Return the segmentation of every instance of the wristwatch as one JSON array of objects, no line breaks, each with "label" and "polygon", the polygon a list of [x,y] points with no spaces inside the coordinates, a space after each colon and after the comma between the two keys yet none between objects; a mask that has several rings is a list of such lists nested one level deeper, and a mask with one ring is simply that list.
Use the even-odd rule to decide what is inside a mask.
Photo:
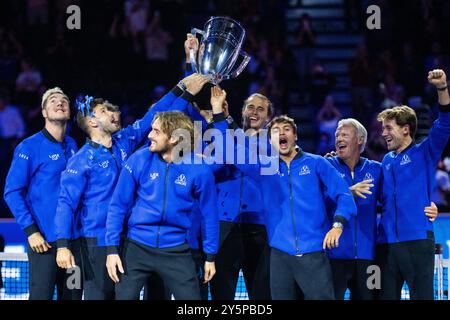
[{"label": "wristwatch", "polygon": [[334,228],[339,228],[343,230],[344,228],[342,223],[340,222],[334,222],[332,226]]},{"label": "wristwatch", "polygon": [[181,90],[186,91],[187,89],[187,87],[183,81],[179,81],[179,83],[177,85]]}]

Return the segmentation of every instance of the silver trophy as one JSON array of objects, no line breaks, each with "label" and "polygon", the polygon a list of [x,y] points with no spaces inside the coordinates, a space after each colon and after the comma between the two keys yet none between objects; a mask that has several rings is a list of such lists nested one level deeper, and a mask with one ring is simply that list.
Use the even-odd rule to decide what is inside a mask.
[{"label": "silver trophy", "polygon": [[[211,17],[206,23],[204,27],[204,31],[194,28],[190,32],[195,36],[200,33],[202,37],[199,49],[197,60],[195,58],[195,54],[193,49],[190,50],[190,58],[193,71],[205,75],[210,75],[212,78],[212,83],[216,85],[225,80],[237,77],[244,69],[250,60],[250,56],[241,49],[245,36],[245,29],[236,21],[228,17],[220,16],[218,17]],[[237,68],[233,68],[239,56],[243,56],[243,60]]]}]

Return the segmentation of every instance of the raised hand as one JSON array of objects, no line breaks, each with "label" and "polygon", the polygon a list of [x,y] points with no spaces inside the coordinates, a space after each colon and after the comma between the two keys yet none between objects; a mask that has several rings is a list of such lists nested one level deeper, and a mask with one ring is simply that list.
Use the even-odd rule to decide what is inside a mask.
[{"label": "raised hand", "polygon": [[373,193],[369,190],[375,185],[372,182],[372,180],[365,180],[358,183],[357,183],[349,188],[353,195],[361,198],[366,199],[366,196],[363,195],[365,194],[371,195]]},{"label": "raised hand", "polygon": [[186,62],[189,63],[190,61],[190,50],[193,49],[196,57],[199,46],[199,42],[197,38],[193,35],[190,32],[189,34],[188,32],[187,37],[184,43],[185,54],[186,56]]},{"label": "raised hand", "polygon": [[440,69],[434,69],[428,73],[428,80],[430,84],[434,85],[437,89],[444,88],[448,85],[447,84],[446,75],[444,71]]},{"label": "raised hand", "polygon": [[226,91],[217,86],[215,86],[211,88],[211,95],[210,102],[212,106],[213,113],[215,114],[219,114],[223,112],[223,106],[225,102],[226,98]]},{"label": "raised hand", "polygon": [[186,87],[186,89],[190,94],[195,95],[199,93],[205,84],[209,82],[211,78],[208,76],[202,75],[198,73],[193,73],[187,77],[182,80]]}]

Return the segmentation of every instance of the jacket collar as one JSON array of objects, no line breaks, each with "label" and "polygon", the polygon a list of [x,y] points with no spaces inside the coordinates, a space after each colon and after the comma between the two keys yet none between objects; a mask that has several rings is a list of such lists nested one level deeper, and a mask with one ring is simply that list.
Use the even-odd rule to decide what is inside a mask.
[{"label": "jacket collar", "polygon": [[304,154],[303,150],[298,146],[295,147],[295,148],[297,152],[296,156],[292,159],[292,161],[300,159]]},{"label": "jacket collar", "polygon": [[[359,157],[359,159],[355,166],[355,170],[358,167],[362,166],[364,162],[367,159],[363,157]],[[337,156],[336,157],[337,159],[340,164],[344,166],[348,166],[347,165],[342,159]]]},{"label": "jacket collar", "polygon": [[394,150],[394,155],[402,154],[406,152],[410,149],[415,145],[416,145],[416,142],[413,140],[408,146],[408,147],[404,149],[404,150],[397,154]]},{"label": "jacket collar", "polygon": [[[50,141],[50,142],[57,143],[62,143],[58,141],[50,134],[50,132],[44,127],[41,131],[46,139]],[[65,141],[65,137],[64,136],[63,142]]]},{"label": "jacket collar", "polygon": [[86,141],[86,143],[95,149],[97,149],[101,147],[102,145],[99,144],[93,141],[89,138],[87,138]]},{"label": "jacket collar", "polygon": [[[296,149],[297,153],[291,161],[291,164],[294,160],[295,161],[301,158],[304,154],[303,150],[298,146],[295,146],[295,151]],[[279,154],[278,154],[277,158],[278,157],[280,161],[285,162],[283,159],[282,160]]]}]

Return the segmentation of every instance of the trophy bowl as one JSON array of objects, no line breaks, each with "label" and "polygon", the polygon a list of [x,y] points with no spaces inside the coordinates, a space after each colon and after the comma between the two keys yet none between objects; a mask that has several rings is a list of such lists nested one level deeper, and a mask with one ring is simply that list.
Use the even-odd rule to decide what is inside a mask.
[{"label": "trophy bowl", "polygon": [[[245,36],[245,30],[240,23],[229,17],[221,16],[216,17],[211,17],[206,23],[203,30],[194,28],[190,31],[194,36],[201,34],[200,46],[197,55],[197,59],[195,59],[195,53],[191,48],[190,55],[191,64],[194,71],[204,75],[210,75],[212,79],[212,83],[216,85],[225,80],[237,77],[244,69],[250,60],[250,56],[241,49]],[[239,66],[235,67],[236,62],[239,56],[244,57]]]}]

